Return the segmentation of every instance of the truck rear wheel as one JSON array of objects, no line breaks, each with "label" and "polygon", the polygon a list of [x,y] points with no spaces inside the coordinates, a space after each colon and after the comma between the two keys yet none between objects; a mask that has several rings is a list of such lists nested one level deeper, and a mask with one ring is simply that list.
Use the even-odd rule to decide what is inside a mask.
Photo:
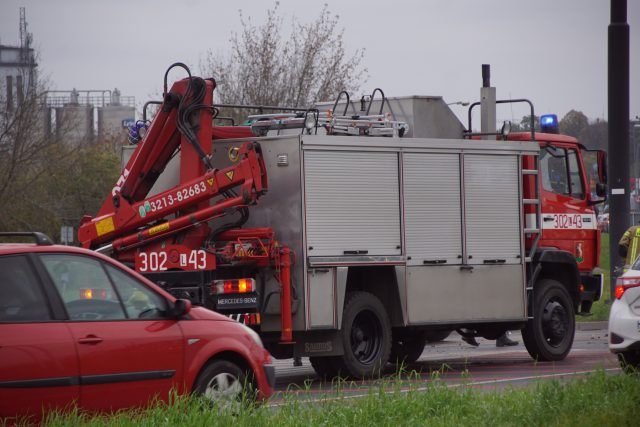
[{"label": "truck rear wheel", "polygon": [[337,371],[341,374],[356,378],[379,376],[382,369],[389,359],[391,344],[391,329],[389,319],[384,307],[377,297],[367,292],[357,291],[349,294],[345,303],[341,332],[344,351],[344,355],[336,360],[339,364]]},{"label": "truck rear wheel", "polygon": [[575,312],[573,303],[565,287],[558,281],[551,279],[543,279],[534,287],[533,319],[529,320],[522,332],[523,340],[528,352],[534,359],[542,361],[556,361],[563,360],[570,351],[574,339],[575,327]]}]

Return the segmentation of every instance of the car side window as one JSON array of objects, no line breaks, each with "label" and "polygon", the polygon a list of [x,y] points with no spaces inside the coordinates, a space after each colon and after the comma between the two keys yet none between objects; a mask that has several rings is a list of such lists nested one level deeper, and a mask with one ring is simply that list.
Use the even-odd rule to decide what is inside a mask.
[{"label": "car side window", "polygon": [[41,258],[61,297],[71,320],[82,321],[125,319],[126,315],[121,303],[100,261],[86,256],[71,254],[44,254]]},{"label": "car side window", "polygon": [[30,322],[47,321],[52,319],[46,299],[28,260],[23,256],[2,256],[0,260],[0,301],[0,322]]},{"label": "car side window", "polygon": [[116,288],[122,299],[126,311],[129,318],[134,319],[159,319],[166,318],[167,306],[167,300],[125,272],[107,264],[106,268]]}]

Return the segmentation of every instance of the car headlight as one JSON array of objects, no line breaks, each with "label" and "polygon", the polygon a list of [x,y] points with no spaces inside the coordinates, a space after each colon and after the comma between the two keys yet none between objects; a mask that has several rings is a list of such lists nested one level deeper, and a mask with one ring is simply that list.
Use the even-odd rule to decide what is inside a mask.
[{"label": "car headlight", "polygon": [[245,331],[253,340],[258,346],[263,347],[264,347],[261,339],[258,333],[252,329],[245,325],[241,323],[239,323]]}]

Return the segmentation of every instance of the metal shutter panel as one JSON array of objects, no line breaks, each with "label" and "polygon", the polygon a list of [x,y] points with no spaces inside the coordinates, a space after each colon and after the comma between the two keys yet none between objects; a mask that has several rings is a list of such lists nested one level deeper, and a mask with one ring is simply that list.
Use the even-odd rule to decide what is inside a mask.
[{"label": "metal shutter panel", "polygon": [[508,155],[494,155],[466,154],[464,158],[464,174],[467,244],[468,264],[483,264],[485,260],[505,260],[507,264],[521,263],[520,255],[521,250],[520,209],[519,174],[518,156]]},{"label": "metal shutter panel", "polygon": [[460,163],[459,154],[405,153],[403,159],[405,214],[405,238],[408,260],[407,265],[424,265],[424,260],[446,260],[446,265],[461,263],[462,247],[460,181]]},{"label": "metal shutter panel", "polygon": [[308,251],[309,256],[343,256],[345,251],[367,251],[366,255],[397,255],[401,253],[398,160],[397,153],[373,152],[366,153],[341,151],[337,152],[307,150],[304,155],[305,193],[307,246],[314,248]]}]

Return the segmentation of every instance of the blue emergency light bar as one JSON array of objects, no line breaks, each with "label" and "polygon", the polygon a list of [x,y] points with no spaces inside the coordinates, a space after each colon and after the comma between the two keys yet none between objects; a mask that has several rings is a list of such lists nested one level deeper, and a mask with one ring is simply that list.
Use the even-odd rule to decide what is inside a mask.
[{"label": "blue emergency light bar", "polygon": [[559,133],[557,115],[553,114],[548,114],[540,116],[540,127],[542,132],[547,133],[552,133],[556,134]]}]

